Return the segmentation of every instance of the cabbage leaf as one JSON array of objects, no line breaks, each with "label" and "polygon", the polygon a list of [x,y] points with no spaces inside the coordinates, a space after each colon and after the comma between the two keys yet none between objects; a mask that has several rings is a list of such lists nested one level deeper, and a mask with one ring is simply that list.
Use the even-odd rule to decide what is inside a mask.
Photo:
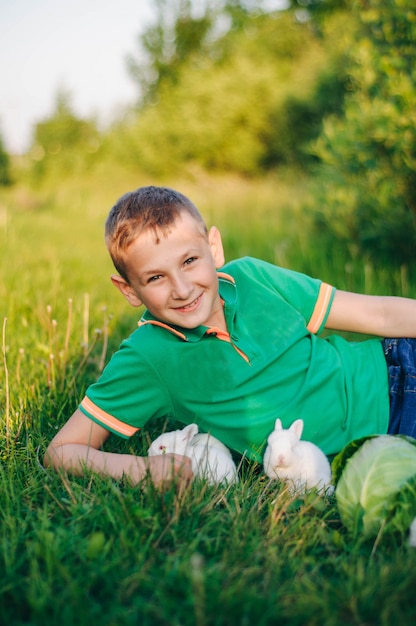
[{"label": "cabbage leaf", "polygon": [[350,443],[333,461],[333,472],[335,476],[336,489],[335,494],[342,523],[356,536],[361,534],[365,537],[378,534],[381,528],[402,532],[408,531],[411,521],[416,515],[416,440],[408,437],[387,435],[382,435],[363,438]]}]

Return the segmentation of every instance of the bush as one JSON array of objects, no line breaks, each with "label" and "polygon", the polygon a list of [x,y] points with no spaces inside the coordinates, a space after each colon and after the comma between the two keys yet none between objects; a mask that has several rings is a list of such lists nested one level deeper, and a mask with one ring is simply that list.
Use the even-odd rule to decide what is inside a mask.
[{"label": "bush", "polygon": [[416,52],[414,45],[416,34],[416,10],[406,1],[359,0],[350,3],[358,25],[355,36],[348,35],[350,54],[349,68],[351,92],[346,99],[342,116],[331,116],[325,122],[322,134],[312,149],[322,162],[319,184],[320,192],[315,211],[319,222],[338,239],[351,240],[360,252],[373,259],[382,257],[387,261],[402,265],[413,258],[416,241],[416,204],[414,192],[416,177]]}]

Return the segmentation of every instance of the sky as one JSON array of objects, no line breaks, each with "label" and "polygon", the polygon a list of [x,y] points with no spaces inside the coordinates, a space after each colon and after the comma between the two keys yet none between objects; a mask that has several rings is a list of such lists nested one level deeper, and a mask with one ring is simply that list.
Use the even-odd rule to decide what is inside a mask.
[{"label": "sky", "polygon": [[32,138],[33,127],[36,123],[48,118],[54,112],[57,94],[61,89],[70,93],[73,112],[83,118],[96,117],[99,123],[104,125],[114,119],[124,106],[137,101],[138,88],[127,72],[126,56],[130,54],[137,57],[139,48],[137,42],[139,35],[152,20],[152,0],[0,0],[0,133],[6,150],[11,153],[22,153],[29,149]]}]

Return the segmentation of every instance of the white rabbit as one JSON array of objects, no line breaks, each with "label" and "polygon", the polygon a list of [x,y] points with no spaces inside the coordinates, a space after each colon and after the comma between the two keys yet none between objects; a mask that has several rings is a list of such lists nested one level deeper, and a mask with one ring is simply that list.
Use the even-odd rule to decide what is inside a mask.
[{"label": "white rabbit", "polygon": [[238,481],[237,470],[229,449],[216,438],[206,433],[198,433],[198,424],[191,424],[182,429],[163,433],[153,441],[148,450],[148,455],[153,456],[168,453],[174,453],[190,457],[192,462],[193,476],[206,479],[209,484],[215,484],[223,482],[233,483]]},{"label": "white rabbit", "polygon": [[276,419],[275,428],[268,438],[263,460],[264,471],[269,478],[282,480],[289,483],[289,487],[293,493],[302,493],[315,487],[321,492],[332,493],[334,488],[331,484],[331,468],[327,458],[320,448],[311,442],[300,440],[303,429],[303,420],[299,419],[292,423],[289,429],[283,429],[281,419]]}]

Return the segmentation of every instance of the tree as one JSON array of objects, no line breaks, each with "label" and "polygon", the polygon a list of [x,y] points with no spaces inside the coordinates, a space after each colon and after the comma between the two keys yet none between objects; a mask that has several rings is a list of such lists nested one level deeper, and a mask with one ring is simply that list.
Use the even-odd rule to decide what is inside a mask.
[{"label": "tree", "polygon": [[[289,12],[279,11],[268,13],[259,10],[260,3],[251,3],[257,10],[240,9],[238,20],[235,16],[235,3],[228,2],[226,6],[227,16],[232,3],[233,17],[227,23],[229,28],[208,45],[207,37],[175,66],[175,73],[160,79],[154,86],[153,98],[139,108],[135,124],[129,125],[123,136],[123,146],[128,145],[129,158],[134,158],[139,166],[155,174],[169,173],[190,163],[212,170],[230,170],[252,175],[281,164],[298,164],[305,159],[305,144],[318,134],[324,113],[337,107],[343,91],[342,73],[335,71],[332,54],[309,24],[297,22]],[[182,49],[189,49],[188,43]]]},{"label": "tree", "polygon": [[5,149],[2,137],[0,135],[0,186],[9,186],[12,182],[10,171],[10,159],[8,154]]},{"label": "tree", "polygon": [[57,172],[62,175],[90,165],[100,146],[100,137],[94,121],[80,119],[74,115],[70,102],[70,95],[64,91],[59,91],[56,100],[55,111],[51,117],[35,125],[33,146],[30,153],[34,163],[33,170],[35,178],[41,179],[47,172]]},{"label": "tree", "polygon": [[342,115],[329,117],[324,123],[324,131],[314,147],[315,152],[322,162],[320,184],[319,208],[315,209],[315,214],[326,231],[347,242],[357,251],[371,258],[401,264],[413,259],[416,242],[416,71],[416,8],[406,0],[350,0],[350,6],[357,23],[356,31],[347,43],[351,51],[349,64],[350,90]]},{"label": "tree", "polygon": [[140,59],[138,62],[131,54],[127,59],[128,68],[133,79],[138,83],[141,102],[146,104],[154,101],[162,85],[167,84],[171,86],[177,82],[182,66],[194,56],[202,53],[207,46],[207,40],[214,23],[214,11],[209,0],[203,3],[202,12],[195,17],[192,0],[155,0],[156,20],[139,38]]}]

